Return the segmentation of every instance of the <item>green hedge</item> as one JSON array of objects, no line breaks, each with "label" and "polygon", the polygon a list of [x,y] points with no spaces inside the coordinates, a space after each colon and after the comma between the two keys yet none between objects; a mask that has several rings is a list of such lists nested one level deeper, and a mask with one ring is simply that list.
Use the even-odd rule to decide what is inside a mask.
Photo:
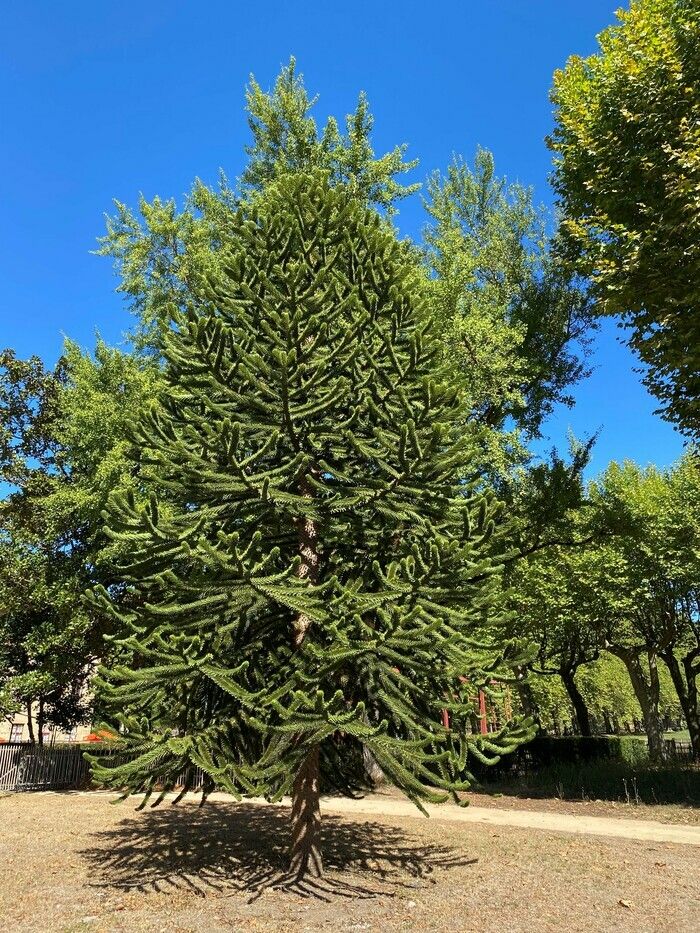
[{"label": "green hedge", "polygon": [[510,755],[506,755],[494,766],[485,766],[473,758],[469,761],[469,770],[478,781],[487,783],[502,780],[515,771],[534,773],[553,765],[582,765],[590,762],[603,761],[620,762],[634,767],[648,760],[647,744],[644,740],[631,736],[596,736],[592,737],[574,736],[557,737],[540,734]]},{"label": "green hedge", "polygon": [[647,760],[648,754],[646,742],[632,736],[595,736],[591,737],[577,736],[556,737],[538,734],[524,749],[531,759],[534,767],[543,766],[558,763],[577,763],[608,759],[634,764]]}]

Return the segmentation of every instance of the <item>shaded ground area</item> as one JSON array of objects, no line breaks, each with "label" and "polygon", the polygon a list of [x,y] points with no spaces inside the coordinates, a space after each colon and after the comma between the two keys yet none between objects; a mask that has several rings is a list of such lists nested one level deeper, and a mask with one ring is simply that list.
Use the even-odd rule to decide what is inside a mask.
[{"label": "shaded ground area", "polygon": [[136,813],[132,802],[112,806],[107,795],[26,794],[1,798],[0,868],[3,876],[0,929],[70,933],[77,931],[164,931],[208,933],[235,930],[371,930],[510,931],[597,930],[694,931],[700,927],[700,851],[697,847],[578,836],[416,817],[324,815],[324,848],[329,877],[317,889],[289,890],[279,878],[286,859],[288,812],[283,809],[217,801],[201,809],[192,802]]}]

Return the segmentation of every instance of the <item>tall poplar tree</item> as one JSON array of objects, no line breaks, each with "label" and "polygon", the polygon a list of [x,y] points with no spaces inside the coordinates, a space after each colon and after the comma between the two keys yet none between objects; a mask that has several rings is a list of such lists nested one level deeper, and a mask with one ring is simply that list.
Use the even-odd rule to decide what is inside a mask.
[{"label": "tall poplar tree", "polygon": [[104,784],[135,792],[172,789],[181,771],[199,765],[207,775],[204,794],[218,786],[238,796],[292,797],[292,876],[321,875],[319,792],[323,781],[342,787],[351,781],[347,747],[368,747],[386,776],[414,802],[440,801],[469,787],[468,755],[490,762],[530,736],[529,722],[512,723],[499,734],[483,737],[470,734],[473,689],[519,662],[517,644],[489,642],[488,632],[498,621],[500,507],[474,474],[474,443],[465,427],[467,408],[460,389],[443,368],[425,309],[426,279],[415,258],[385,221],[343,184],[332,186],[325,172],[285,175],[232,216],[228,251],[219,273],[211,275],[196,310],[175,309],[163,342],[166,388],[161,404],[134,425],[135,455],[150,466],[167,506],[160,509],[158,495],[143,509],[129,496],[116,498],[109,519],[112,534],[131,555],[122,572],[133,593],[128,613],[102,589],[91,597],[124,626],[123,647],[137,660],[102,672],[101,692],[122,746],[133,753],[128,763],[95,762],[95,776]]}]

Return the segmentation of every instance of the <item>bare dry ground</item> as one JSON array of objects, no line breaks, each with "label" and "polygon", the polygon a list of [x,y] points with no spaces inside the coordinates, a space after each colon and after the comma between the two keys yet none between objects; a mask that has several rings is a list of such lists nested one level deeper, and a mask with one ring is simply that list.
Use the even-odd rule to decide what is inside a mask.
[{"label": "bare dry ground", "polygon": [[286,859],[288,812],[284,809],[216,801],[200,809],[193,802],[135,813],[133,801],[112,806],[108,795],[10,794],[0,800],[0,871],[0,930],[49,933],[118,931],[178,933],[217,933],[234,930],[283,931],[471,931],[509,933],[520,931],[695,931],[700,929],[700,851],[697,847],[582,836],[410,817],[324,815],[324,849],[328,877],[320,884],[292,890],[279,878]]},{"label": "bare dry ground", "polygon": [[[518,793],[480,790],[469,792],[468,796],[473,806],[480,807],[488,807],[518,811],[523,810],[563,814],[575,816],[594,816],[630,820],[652,820],[664,823],[700,826],[700,808],[689,804],[657,804],[653,805],[642,803],[601,800],[571,800],[522,794]],[[401,793],[391,787],[381,788],[380,793],[392,797],[402,797]]]}]

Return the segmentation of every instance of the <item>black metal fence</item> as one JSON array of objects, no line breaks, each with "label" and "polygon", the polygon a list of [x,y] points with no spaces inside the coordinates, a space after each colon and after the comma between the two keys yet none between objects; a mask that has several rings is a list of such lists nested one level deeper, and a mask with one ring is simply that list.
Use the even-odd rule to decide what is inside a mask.
[{"label": "black metal fence", "polygon": [[[85,748],[78,745],[54,745],[40,746],[29,743],[0,743],[0,791],[61,790],[88,788],[91,783],[90,767],[83,755]],[[201,769],[195,768],[191,773],[190,788],[195,790],[202,786],[204,775]],[[102,755],[111,753],[107,749],[91,747],[90,752],[98,751]],[[177,784],[183,786],[186,774],[179,775]]]},{"label": "black metal fence", "polygon": [[664,740],[664,750],[665,756],[668,760],[673,761],[688,762],[692,761],[693,756],[691,742],[681,741],[674,739]]}]

